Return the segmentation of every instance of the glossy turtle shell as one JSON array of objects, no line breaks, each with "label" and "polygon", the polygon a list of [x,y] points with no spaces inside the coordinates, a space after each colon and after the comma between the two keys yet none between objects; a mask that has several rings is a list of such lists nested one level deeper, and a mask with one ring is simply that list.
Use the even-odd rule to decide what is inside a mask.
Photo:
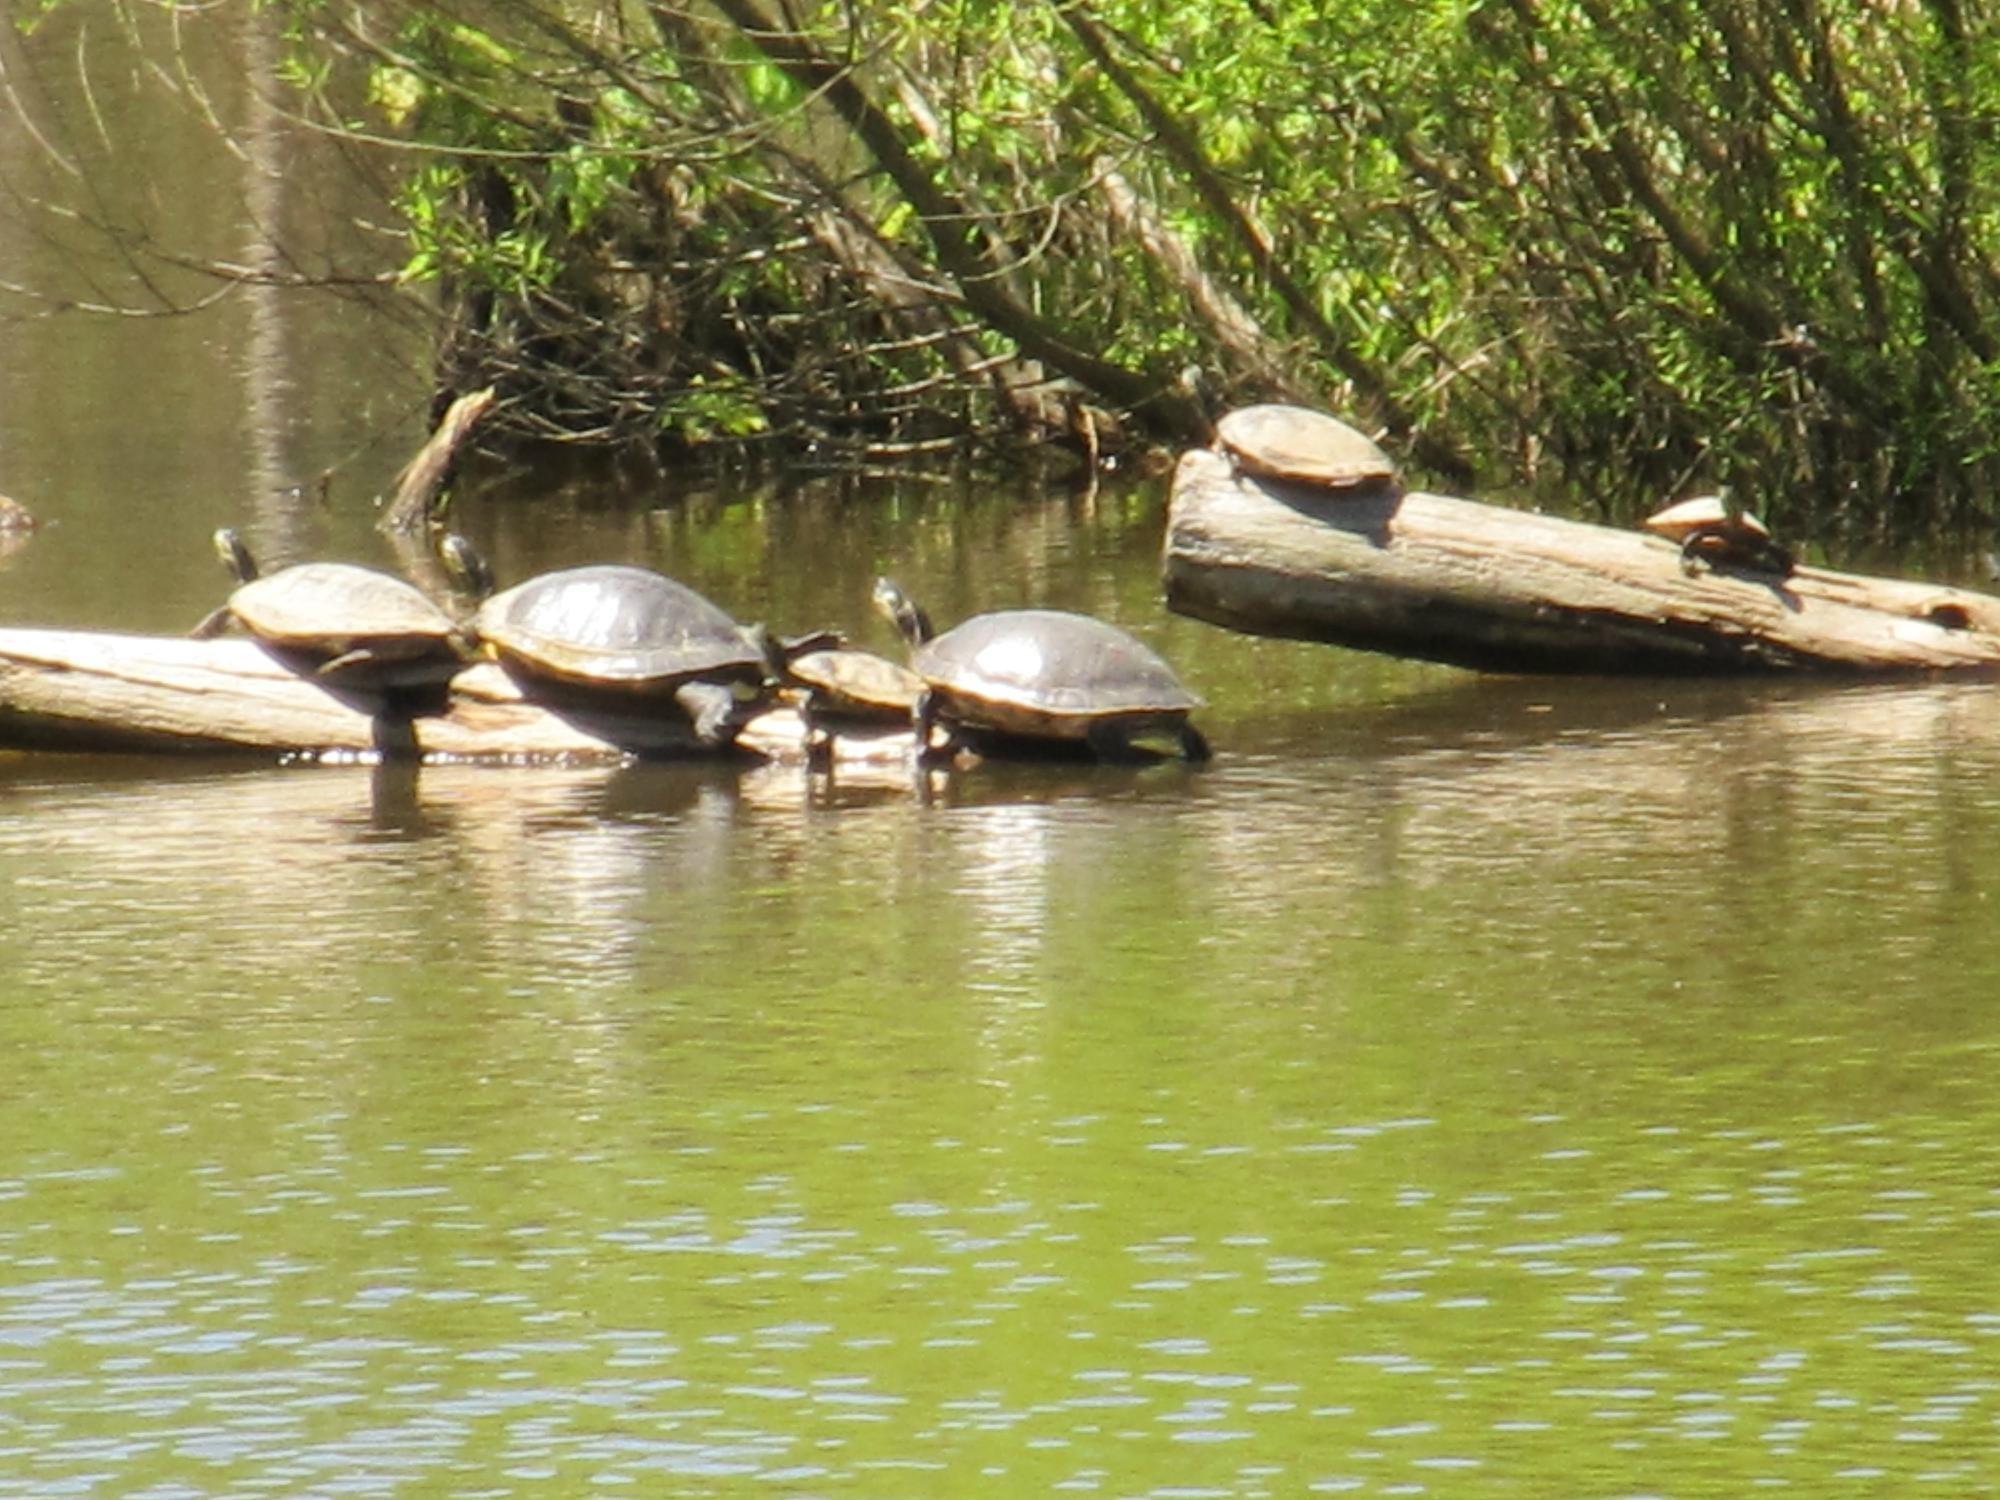
[{"label": "glossy turtle shell", "polygon": [[1648,517],[1643,524],[1646,529],[1675,542],[1683,542],[1696,532],[1726,531],[1735,533],[1746,539],[1770,539],[1771,532],[1757,517],[1747,512],[1739,511],[1733,514],[1720,495],[1705,495],[1678,502]]},{"label": "glossy turtle shell", "polygon": [[1086,737],[1094,720],[1148,716],[1165,725],[1184,718],[1201,703],[1156,653],[1122,630],[1090,617],[1061,611],[1030,609],[996,612],[973,617],[916,649],[911,667],[935,691],[943,695],[952,716],[969,723],[1011,733],[1071,738]]},{"label": "glossy turtle shell", "polygon": [[276,647],[332,657],[360,651],[384,662],[430,656],[455,657],[459,631],[454,619],[411,583],[374,569],[344,563],[314,562],[294,565],[240,584],[229,597],[227,610],[247,632]]},{"label": "glossy turtle shell", "polygon": [[812,692],[820,711],[889,719],[907,719],[925,685],[923,679],[907,667],[873,653],[849,648],[809,651],[786,661],[786,673],[795,681]]},{"label": "glossy turtle shell", "polygon": [[1232,410],[1215,425],[1218,446],[1241,470],[1257,475],[1332,488],[1358,488],[1394,479],[1395,468],[1387,453],[1362,432],[1324,413],[1292,405],[1262,404]]},{"label": "glossy turtle shell", "polygon": [[475,615],[474,629],[504,660],[535,673],[576,683],[633,691],[669,690],[692,679],[762,681],[765,658],[733,618],[693,589],[646,568],[603,563],[539,575],[488,599]]}]

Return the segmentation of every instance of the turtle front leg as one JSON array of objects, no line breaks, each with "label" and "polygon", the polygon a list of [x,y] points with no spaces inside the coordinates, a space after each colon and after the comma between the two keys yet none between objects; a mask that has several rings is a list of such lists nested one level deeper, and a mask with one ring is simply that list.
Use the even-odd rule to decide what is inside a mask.
[{"label": "turtle front leg", "polygon": [[374,664],[378,659],[376,653],[364,647],[360,647],[338,654],[321,663],[315,670],[314,676],[332,676],[353,667]]},{"label": "turtle front leg", "polygon": [[955,743],[948,742],[941,750],[933,747],[933,731],[937,721],[940,704],[936,692],[926,687],[918,694],[912,709],[912,722],[915,738],[915,755],[920,764],[950,759],[956,748]]},{"label": "turtle front leg", "polygon": [[190,639],[207,639],[219,636],[229,627],[233,620],[233,610],[225,603],[209,613],[188,632]]},{"label": "turtle front leg", "polygon": [[1680,563],[1683,574],[1691,577],[1696,575],[1708,560],[1708,551],[1727,534],[1722,529],[1714,526],[1700,526],[1689,532],[1683,540],[1680,549]]},{"label": "turtle front leg", "polygon": [[1181,753],[1185,761],[1197,764],[1204,763],[1212,758],[1212,750],[1205,736],[1190,722],[1183,721],[1179,734]]},{"label": "turtle front leg", "polygon": [[695,681],[683,684],[675,690],[674,699],[691,720],[695,737],[707,749],[723,749],[733,744],[740,729],[737,698],[730,687],[724,684]]},{"label": "turtle front leg", "polygon": [[803,751],[808,768],[817,771],[831,770],[833,762],[834,736],[826,725],[819,706],[818,697],[811,688],[802,691],[798,699],[798,710],[803,726]]}]

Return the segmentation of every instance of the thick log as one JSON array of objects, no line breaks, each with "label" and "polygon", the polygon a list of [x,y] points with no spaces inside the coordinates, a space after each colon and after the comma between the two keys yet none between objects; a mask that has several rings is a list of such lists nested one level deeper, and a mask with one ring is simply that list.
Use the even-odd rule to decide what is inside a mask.
[{"label": "thick log", "polygon": [[[633,755],[711,755],[675,716],[559,714],[526,700],[505,672],[490,662],[472,664],[453,678],[438,713],[407,719],[382,717],[364,700],[347,698],[291,671],[250,639],[209,640],[16,628],[0,630],[0,744],[14,748],[167,752],[247,752],[283,758],[347,760],[385,755],[414,755],[430,761],[617,761]],[[803,759],[803,727],[795,711],[776,707],[751,720],[738,740],[742,750],[771,759]],[[879,734],[839,736],[833,751],[842,763],[907,759],[914,741],[910,732],[891,729]]]},{"label": "thick log", "polygon": [[1678,546],[1655,536],[1415,491],[1353,495],[1239,474],[1225,457],[1203,448],[1184,454],[1174,477],[1163,565],[1167,602],[1177,612],[1245,632],[1320,641],[1489,670],[1516,672],[1733,672],[1792,669],[1855,673],[2000,670],[2000,598],[1964,589],[1800,567],[1788,577],[1725,569],[1684,571]]}]

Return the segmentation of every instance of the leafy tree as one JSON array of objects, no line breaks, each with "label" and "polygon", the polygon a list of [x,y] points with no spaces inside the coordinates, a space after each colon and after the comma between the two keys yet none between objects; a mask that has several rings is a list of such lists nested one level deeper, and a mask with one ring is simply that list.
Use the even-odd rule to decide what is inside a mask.
[{"label": "leafy tree", "polygon": [[1206,400],[1300,399],[1377,426],[1442,483],[1580,485],[1617,511],[1723,482],[1784,523],[1881,531],[1985,516],[2000,428],[2000,36],[1980,0],[929,0],[689,0],[274,0],[291,31],[291,80],[325,124],[412,162],[399,179],[410,283],[433,289],[445,314],[440,390],[499,383],[517,432],[681,446],[720,441],[859,455],[909,454],[1055,438],[1094,451],[1130,439],[1199,439]]}]

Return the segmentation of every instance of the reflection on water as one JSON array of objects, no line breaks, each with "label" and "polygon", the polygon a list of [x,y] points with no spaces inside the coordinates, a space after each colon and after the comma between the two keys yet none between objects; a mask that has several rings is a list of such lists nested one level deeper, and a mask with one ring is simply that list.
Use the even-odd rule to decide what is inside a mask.
[{"label": "reflection on water", "polygon": [[920,798],[906,779],[837,797],[798,768],[205,770],[14,758],[0,767],[5,1047],[17,1062],[0,1121],[0,1401],[14,1421],[0,1492],[506,1492],[746,1482],[782,1493],[1739,1493],[1753,1486],[1971,1493],[1993,1482],[2000,1285],[1981,1248],[1999,1207],[1990,1001],[2000,745],[1982,686],[1829,690],[1471,683],[1370,714],[1332,715],[1202,770],[987,765]]}]

